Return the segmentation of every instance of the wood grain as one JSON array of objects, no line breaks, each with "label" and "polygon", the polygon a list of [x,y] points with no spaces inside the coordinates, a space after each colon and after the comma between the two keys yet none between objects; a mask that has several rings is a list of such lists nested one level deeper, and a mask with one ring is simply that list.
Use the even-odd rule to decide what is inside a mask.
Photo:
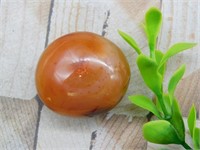
[{"label": "wood grain", "polygon": [[40,150],[46,149],[51,150],[58,149],[75,150],[84,149],[82,150],[89,149],[91,140],[91,133],[97,129],[97,121],[98,123],[97,116],[93,117],[73,118],[59,115],[53,112],[44,106],[41,113],[41,117],[38,136],[37,149]]},{"label": "wood grain", "polygon": [[28,99],[29,100],[36,95],[34,83],[34,71],[39,57],[44,48],[45,44],[50,3],[50,0],[45,0],[29,1],[25,0],[19,1],[7,0],[5,1],[1,1],[0,10],[0,63],[1,67],[0,72],[0,95],[5,96],[24,99]]},{"label": "wood grain", "polygon": [[128,118],[127,118],[123,116],[114,116],[109,120],[104,119],[104,120],[101,125],[101,126],[97,131],[93,149],[92,150],[114,149],[118,150],[116,149],[122,150],[120,149],[128,150],[130,149],[135,150],[133,149],[141,150],[146,149],[146,142],[143,138],[142,133],[142,126],[147,120],[143,117],[144,118],[134,117],[132,121],[133,122],[128,122]]},{"label": "wood grain", "polygon": [[200,75],[200,69],[189,76],[183,79],[178,86],[177,90],[176,91],[176,95],[180,103],[183,115],[186,116],[188,116],[189,111],[192,105],[194,104],[199,114],[200,108]]},{"label": "wood grain", "polygon": [[[184,41],[195,42],[200,42],[200,35],[199,37],[200,29],[200,1],[196,0],[186,1],[171,0],[167,1],[163,1],[161,8],[163,15],[163,23],[162,30],[160,36],[158,40],[158,47],[163,50],[166,51],[168,47],[176,42]],[[199,47],[200,49],[200,44],[199,44],[191,50],[186,51],[173,57],[173,58],[169,60],[165,83],[165,87],[167,87],[168,80],[174,71],[182,64],[186,64],[186,70],[185,79],[180,83],[179,87],[176,92],[178,99],[180,99],[181,107],[183,111],[184,116],[187,116],[189,109],[194,102],[199,108],[199,100],[200,96],[198,91],[200,90],[199,83],[199,76],[200,60],[199,58],[200,54]]]},{"label": "wood grain", "polygon": [[0,97],[0,140],[0,149],[5,150],[10,150],[17,149],[24,150],[29,149],[33,149],[34,145],[35,134],[38,115],[38,105],[37,101],[33,100],[30,101],[15,99],[14,98]]},{"label": "wood grain", "polygon": [[198,0],[183,1],[177,0],[173,0],[165,1],[163,0],[162,3],[161,9],[163,14],[163,23],[160,36],[159,35],[158,44],[158,48],[164,51],[165,51],[171,46],[177,42],[195,42],[199,44],[193,48],[175,56],[171,59],[169,60],[168,65],[165,82],[167,88],[167,84],[169,79],[172,74],[180,65],[185,64],[186,64],[186,72],[185,76],[187,76],[200,68],[200,58],[199,60],[200,53],[199,48],[200,50],[200,43],[199,45],[200,38],[200,34],[199,36],[200,30],[200,1]]}]

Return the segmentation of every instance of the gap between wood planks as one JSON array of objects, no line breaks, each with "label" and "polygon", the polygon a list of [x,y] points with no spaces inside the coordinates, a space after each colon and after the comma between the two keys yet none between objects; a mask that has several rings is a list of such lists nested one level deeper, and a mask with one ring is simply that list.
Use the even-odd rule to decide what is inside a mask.
[{"label": "gap between wood planks", "polygon": [[[33,150],[36,150],[37,146],[38,135],[39,125],[41,113],[42,108],[44,104],[42,103],[38,95],[36,95],[34,99],[37,101],[38,105],[38,113],[37,111],[38,116],[36,124],[36,127],[34,141]],[[54,0],[51,0],[50,8],[49,11],[48,22],[45,41],[45,47],[43,48],[46,48],[49,42],[49,36],[51,24],[51,19],[53,11],[54,4]]]}]

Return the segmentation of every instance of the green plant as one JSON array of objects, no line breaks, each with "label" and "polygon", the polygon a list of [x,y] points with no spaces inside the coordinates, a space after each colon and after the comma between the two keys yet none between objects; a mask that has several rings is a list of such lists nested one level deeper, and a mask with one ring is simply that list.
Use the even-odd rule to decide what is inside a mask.
[{"label": "green plant", "polygon": [[[153,113],[158,119],[155,121],[151,121],[143,125],[143,132],[144,138],[148,141],[159,144],[178,144],[182,145],[186,149],[191,149],[191,147],[186,143],[185,138],[185,128],[179,104],[174,94],[175,90],[185,71],[185,65],[180,66],[175,72],[172,76],[169,82],[168,86],[168,90],[166,93],[163,89],[163,82],[166,69],[166,64],[169,58],[187,49],[194,47],[197,43],[178,43],[169,48],[164,54],[162,51],[156,49],[156,41],[161,27],[162,21],[162,13],[156,8],[150,8],[147,12],[145,18],[145,22],[143,26],[147,37],[150,51],[150,55],[148,56],[142,53],[142,52],[135,40],[129,35],[121,31],[118,32],[124,40],[134,48],[138,55],[136,62],[142,77],[145,83],[149,88],[156,96],[156,101],[155,103],[149,98],[143,95],[137,95],[129,96],[130,101],[134,104],[147,110]],[[188,124],[191,136],[193,140],[194,145],[194,149],[200,149],[200,128],[195,127],[196,119],[196,111],[194,106],[192,106],[188,119]]]},{"label": "green plant", "polygon": [[196,127],[196,110],[194,105],[193,105],[190,110],[189,115],[187,120],[190,133],[191,136],[193,140],[194,148],[196,150],[200,149],[200,128]]}]

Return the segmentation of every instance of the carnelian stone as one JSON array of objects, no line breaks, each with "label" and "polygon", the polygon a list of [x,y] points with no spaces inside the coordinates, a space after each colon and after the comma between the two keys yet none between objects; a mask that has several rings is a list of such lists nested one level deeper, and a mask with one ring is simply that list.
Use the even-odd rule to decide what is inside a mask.
[{"label": "carnelian stone", "polygon": [[104,111],[106,111],[112,108],[118,103],[125,93],[129,82],[130,74],[130,70],[129,65],[122,51],[113,43],[109,40],[96,34],[88,32],[73,32],[75,33],[68,34],[59,38],[50,44],[43,53],[40,58],[37,66],[35,78],[36,80],[36,87],[40,98],[47,107],[56,112],[65,115],[77,116],[88,115],[92,115]]}]

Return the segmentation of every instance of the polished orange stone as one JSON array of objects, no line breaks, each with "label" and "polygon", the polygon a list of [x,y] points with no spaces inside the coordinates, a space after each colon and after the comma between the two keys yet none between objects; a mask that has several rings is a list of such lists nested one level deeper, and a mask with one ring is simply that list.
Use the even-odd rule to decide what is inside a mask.
[{"label": "polished orange stone", "polygon": [[91,115],[104,111],[106,111],[114,107],[118,103],[125,93],[129,82],[130,74],[130,70],[128,62],[120,49],[113,43],[109,40],[96,34],[88,32],[76,32],[60,37],[48,46],[41,56],[36,69],[36,87],[40,98],[46,106],[56,112],[61,114],[74,116]]}]

